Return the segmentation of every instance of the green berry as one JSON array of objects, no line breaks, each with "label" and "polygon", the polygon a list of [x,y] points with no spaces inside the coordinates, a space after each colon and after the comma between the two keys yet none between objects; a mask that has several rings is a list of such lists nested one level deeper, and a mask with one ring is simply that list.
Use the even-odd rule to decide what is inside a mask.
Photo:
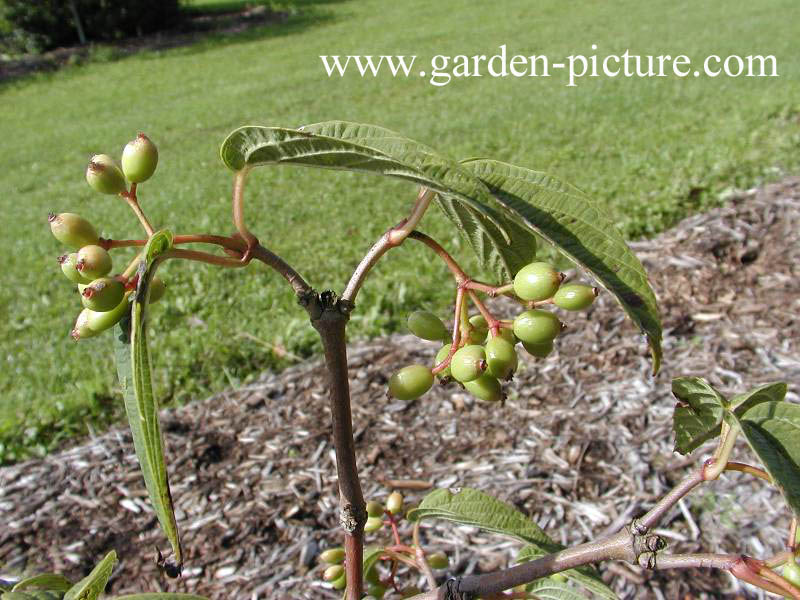
[{"label": "green berry", "polygon": [[429,555],[426,559],[430,567],[434,569],[444,569],[448,567],[449,561],[447,555],[442,552],[437,552]]},{"label": "green berry", "polygon": [[530,344],[522,341],[523,348],[531,355],[537,358],[546,358],[552,351],[554,347],[552,339],[551,341],[535,344]]},{"label": "green berry", "polygon": [[514,278],[513,287],[515,294],[524,300],[531,301],[541,301],[551,298],[557,291],[561,282],[561,275],[547,263],[541,262],[536,262],[527,265],[520,270]]},{"label": "green berry", "polygon": [[411,365],[403,368],[392,376],[389,381],[389,394],[393,397],[398,399],[407,401],[416,399],[428,391],[431,387],[433,383],[433,375],[428,367],[420,365]]},{"label": "green berry", "polygon": [[77,262],[76,267],[80,272],[83,277],[92,280],[105,276],[111,271],[112,265],[112,260],[110,255],[103,247],[96,245],[89,245],[81,248],[77,254]]},{"label": "green berry", "polygon": [[73,339],[77,341],[81,339],[93,337],[97,335],[97,332],[91,329],[88,324],[89,309],[83,309],[81,313],[80,313],[70,334]]},{"label": "green berry", "polygon": [[126,294],[118,305],[110,311],[103,312],[99,312],[88,309],[88,326],[94,331],[99,333],[112,327],[121,320],[128,310],[129,306],[128,295]]},{"label": "green berry", "polygon": [[61,256],[57,259],[60,264],[63,274],[71,281],[75,283],[84,284],[91,283],[92,279],[86,278],[76,269],[77,261],[77,253],[70,253]]},{"label": "green berry", "polygon": [[332,565],[326,568],[323,574],[323,579],[330,582],[340,577],[345,573],[344,568],[339,564],[335,564],[337,565]]},{"label": "green berry", "polygon": [[789,562],[787,562],[783,569],[782,576],[787,580],[793,585],[800,588],[800,564],[799,566],[793,557]]},{"label": "green berry", "polygon": [[124,285],[118,280],[106,277],[102,277],[95,280],[84,289],[81,294],[81,300],[84,306],[89,309],[98,312],[105,312],[110,311],[118,306],[124,297],[125,291]]},{"label": "green berry", "polygon": [[518,360],[514,345],[502,336],[493,336],[486,344],[485,348],[487,368],[485,373],[501,380],[507,380],[517,368]]},{"label": "green berry", "polygon": [[127,187],[123,173],[110,156],[103,154],[92,156],[86,171],[86,179],[88,184],[97,192],[105,194],[117,194],[126,191]]},{"label": "green berry", "polygon": [[488,402],[497,402],[503,400],[504,396],[500,382],[494,377],[487,374],[483,374],[477,379],[464,383],[466,390],[479,399]]},{"label": "green berry", "polygon": [[150,284],[149,303],[154,303],[161,299],[164,295],[166,290],[166,286],[164,282],[156,275],[152,280]]},{"label": "green berry", "polygon": [[434,314],[427,311],[419,310],[411,313],[408,317],[407,324],[410,331],[419,338],[431,341],[440,341],[449,338],[449,333],[443,322]]},{"label": "green berry", "polygon": [[504,327],[499,330],[498,336],[491,336],[494,337],[500,336],[513,345],[515,345],[519,341],[514,334],[512,329]]},{"label": "green berry", "polygon": [[50,225],[51,231],[58,241],[77,250],[82,247],[88,245],[93,245],[99,243],[99,237],[96,230],[90,222],[74,213],[62,213],[58,214],[50,213],[48,219]]},{"label": "green berry", "polygon": [[568,284],[561,287],[556,293],[553,298],[553,303],[560,308],[572,311],[579,311],[588,308],[592,303],[597,295],[597,288],[593,288],[589,286],[580,284]]},{"label": "green berry", "polygon": [[403,503],[404,499],[401,493],[395,491],[390,494],[387,498],[386,503],[386,510],[393,515],[396,515],[401,513],[403,507]]},{"label": "green berry", "polygon": [[382,504],[378,502],[374,501],[368,501],[366,507],[367,513],[369,517],[382,517],[384,513],[384,508]]},{"label": "green berry", "polygon": [[532,344],[539,344],[551,341],[561,332],[561,324],[557,317],[551,312],[536,309],[523,312],[515,318],[513,327],[514,333],[522,342]]},{"label": "green berry", "polygon": [[[438,365],[446,359],[449,355],[452,344],[449,343],[440,348],[435,358],[435,365]],[[442,378],[451,376],[450,366],[449,365],[444,369],[437,373],[437,377]]]},{"label": "green berry", "polygon": [[463,383],[476,379],[483,373],[486,368],[486,355],[483,347],[479,345],[468,345],[457,350],[452,359],[450,364],[451,374],[453,378]]},{"label": "green berry", "polygon": [[379,584],[370,583],[367,589],[367,593],[371,596],[378,600],[382,599],[387,591],[387,588]]},{"label": "green berry", "polygon": [[146,181],[152,176],[156,169],[158,161],[158,154],[157,147],[146,135],[139,133],[137,137],[126,145],[123,151],[121,159],[122,170],[126,178],[133,183],[140,183]]},{"label": "green berry", "polygon": [[342,573],[340,577],[330,582],[334,589],[338,590],[342,590],[347,586],[346,574]]},{"label": "green berry", "polygon": [[480,344],[485,341],[488,331],[488,323],[483,315],[479,314],[470,317],[469,322],[472,328],[469,335],[469,340],[471,344]]},{"label": "green berry", "polygon": [[374,585],[380,585],[380,575],[377,568],[373,565],[365,574],[364,577],[367,582]]},{"label": "green berry", "polygon": [[364,531],[367,533],[371,533],[377,531],[383,527],[383,522],[382,518],[378,517],[368,517],[365,526]]},{"label": "green berry", "polygon": [[319,557],[321,561],[330,564],[339,564],[343,562],[345,558],[345,550],[341,547],[337,547],[335,548],[331,548],[322,552]]}]

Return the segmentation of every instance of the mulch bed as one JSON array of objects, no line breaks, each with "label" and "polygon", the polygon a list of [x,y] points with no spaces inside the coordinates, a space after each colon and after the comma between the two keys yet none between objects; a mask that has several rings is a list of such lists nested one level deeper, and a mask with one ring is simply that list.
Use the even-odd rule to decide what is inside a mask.
[{"label": "mulch bed", "polygon": [[[366,496],[381,499],[395,480],[424,480],[437,487],[475,487],[495,495],[526,512],[556,540],[571,545],[615,530],[646,509],[707,455],[711,445],[686,458],[673,453],[671,378],[681,375],[703,375],[725,392],[735,393],[775,379],[790,382],[790,398],[796,402],[800,381],[800,178],[733,196],[725,207],[689,218],[655,239],[634,244],[660,299],[665,331],[663,371],[653,379],[645,342],[607,293],[587,313],[564,317],[570,327],[544,362],[525,357],[503,406],[475,402],[455,386],[437,387],[417,403],[396,402],[385,398],[387,377],[400,366],[433,359],[436,347],[402,335],[350,345],[350,358],[356,439]],[[108,589],[114,593],[166,590],[195,592],[213,598],[339,598],[321,583],[315,558],[323,548],[338,544],[335,462],[330,440],[324,369],[318,360],[265,376],[254,384],[162,414],[168,448],[172,489],[187,560],[182,579],[165,580],[154,563],[155,548],[167,549],[145,495],[128,431],[119,428],[58,454],[0,469],[0,562],[5,573],[49,569],[81,578],[106,551],[114,548],[122,559]],[[665,519],[659,532],[669,540],[671,552],[741,552],[763,557],[781,549],[790,516],[778,494],[747,475],[731,474],[691,494]],[[725,574],[711,571],[650,572],[628,564],[601,565],[603,576],[623,598],[759,597]],[[435,522],[422,529],[427,547],[451,554],[451,573],[479,572],[505,566],[520,544],[470,528]],[[408,502],[420,501],[425,491],[405,489]],[[512,305],[498,300],[496,310],[511,315]]]}]

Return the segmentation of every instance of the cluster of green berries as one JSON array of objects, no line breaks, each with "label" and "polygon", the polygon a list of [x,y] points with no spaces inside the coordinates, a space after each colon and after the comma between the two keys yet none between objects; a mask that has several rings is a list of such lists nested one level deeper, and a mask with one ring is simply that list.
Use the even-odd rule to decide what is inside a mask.
[{"label": "cluster of green berries", "polygon": [[[384,505],[376,501],[367,501],[366,508],[368,517],[364,529],[365,533],[374,533],[379,531],[388,523],[392,523],[396,526],[401,519],[404,506],[404,499],[401,493],[395,491],[388,495]],[[345,565],[345,550],[341,547],[337,547],[326,550],[320,554],[320,561],[326,566],[321,577],[337,590],[344,590],[347,584]],[[376,563],[364,575],[367,586],[367,595],[363,600],[379,600],[383,598],[393,581],[382,579]],[[448,567],[449,561],[446,555],[440,551],[426,556],[426,561],[432,569],[444,569]],[[401,597],[413,596],[421,592],[415,587],[409,587],[399,590]]]},{"label": "cluster of green berries", "polygon": [[[432,388],[435,376],[445,381],[455,380],[474,396],[481,400],[492,402],[504,400],[501,382],[510,380],[518,365],[518,358],[515,347],[518,342],[533,357],[544,358],[552,352],[554,340],[565,327],[553,312],[539,308],[531,308],[521,313],[513,321],[497,321],[497,325],[490,328],[486,318],[481,314],[473,315],[462,329],[457,349],[452,351],[451,334],[439,317],[427,311],[414,311],[408,318],[408,329],[420,339],[444,342],[436,356],[434,369],[421,365],[410,365],[395,373],[389,380],[389,395],[402,400],[414,400]],[[534,262],[523,267],[516,275],[513,282],[513,290],[518,299],[529,305],[550,304],[567,311],[580,311],[589,307],[597,295],[597,289],[583,284],[562,284],[564,277],[549,264],[542,262]]]},{"label": "cluster of green berries", "polygon": [[[52,233],[57,240],[72,250],[58,258],[62,272],[68,280],[77,285],[83,307],[70,334],[76,340],[95,336],[116,324],[127,311],[129,299],[135,283],[122,276],[111,276],[112,258],[91,222],[74,213],[49,214],[48,219]],[[103,194],[121,194],[127,191],[127,181],[137,184],[148,179],[156,169],[158,157],[156,146],[145,136],[140,133],[137,138],[126,145],[122,155],[122,169],[118,166],[110,156],[103,154],[93,156],[87,168],[86,180],[93,189]],[[150,291],[150,302],[157,301],[165,293],[165,284],[157,277],[152,280]]]}]

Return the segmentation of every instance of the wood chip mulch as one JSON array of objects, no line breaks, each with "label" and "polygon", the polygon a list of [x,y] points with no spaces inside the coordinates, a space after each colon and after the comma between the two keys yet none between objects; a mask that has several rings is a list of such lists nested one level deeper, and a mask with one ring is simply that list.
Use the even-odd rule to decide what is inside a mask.
[{"label": "wood chip mulch", "polygon": [[[782,183],[736,195],[722,208],[692,217],[657,238],[632,245],[649,273],[660,301],[665,331],[663,371],[653,379],[645,342],[607,293],[586,314],[564,316],[569,326],[550,358],[537,362],[526,355],[504,406],[476,402],[455,386],[437,387],[420,401],[409,403],[386,400],[386,378],[401,365],[432,362],[436,347],[402,335],[350,345],[354,422],[366,496],[381,499],[395,483],[421,480],[437,487],[472,486],[493,494],[526,512],[557,541],[572,545],[616,530],[646,509],[708,454],[708,445],[687,459],[673,453],[671,378],[682,375],[703,375],[728,394],[780,379],[790,383],[789,398],[797,402],[800,377],[800,177]],[[317,360],[264,376],[257,383],[162,414],[168,448],[170,479],[187,560],[181,580],[164,579],[154,562],[155,548],[167,549],[148,502],[127,430],[122,427],[58,454],[0,469],[0,570],[4,574],[56,569],[78,579],[111,548],[122,558],[109,586],[109,594],[170,590],[200,593],[214,599],[339,598],[320,581],[316,555],[338,542],[335,464],[329,433],[324,369]],[[742,552],[762,557],[782,549],[790,516],[778,495],[753,478],[736,472],[692,493],[667,517],[659,531],[670,543],[669,552]],[[627,564],[601,565],[604,577],[623,598],[759,597],[722,572],[649,572]],[[481,572],[507,565],[520,544],[470,528],[434,521],[422,531],[428,547],[451,555],[451,573]],[[408,502],[419,502],[425,490],[404,489]],[[498,300],[493,308],[508,315],[513,307]],[[755,462],[744,445],[741,460]]]}]

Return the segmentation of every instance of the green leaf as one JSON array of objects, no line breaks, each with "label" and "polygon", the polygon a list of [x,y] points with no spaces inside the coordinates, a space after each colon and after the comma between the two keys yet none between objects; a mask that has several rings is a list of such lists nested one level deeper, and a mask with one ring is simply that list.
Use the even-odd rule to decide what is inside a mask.
[{"label": "green leaf", "polygon": [[598,283],[614,295],[629,316],[647,337],[653,359],[653,372],[658,373],[662,356],[661,343],[662,334],[656,299],[641,263],[627,245],[602,207],[576,188],[546,174],[492,160],[477,160],[462,163],[486,185],[510,218],[518,219],[551,243],[570,259],[593,275]]},{"label": "green leaf", "polygon": [[0,595],[0,600],[62,600],[64,597],[64,590],[21,590],[19,591],[12,591],[6,592]]},{"label": "green leaf", "polygon": [[236,170],[269,164],[285,164],[372,173],[408,180],[437,192],[437,203],[475,251],[483,266],[501,279],[508,279],[535,256],[536,238],[529,231],[512,222],[491,205],[495,202],[485,185],[460,164],[439,154],[429,147],[381,127],[341,121],[332,121],[305,126],[300,129],[252,126],[242,127],[231,133],[223,143],[220,152],[223,162],[230,168]]},{"label": "green leaf", "polygon": [[730,405],[738,415],[742,415],[752,408],[761,403],[770,401],[777,402],[782,401],[785,397],[787,390],[787,384],[782,381],[763,385],[744,394],[737,395],[731,400]]},{"label": "green leaf", "polygon": [[585,600],[586,597],[573,588],[565,581],[558,581],[549,577],[545,577],[534,582],[526,586],[526,590],[534,597],[540,600]]},{"label": "green leaf", "polygon": [[131,306],[130,317],[120,320],[121,334],[117,337],[116,352],[118,374],[124,397],[124,402],[137,456],[148,493],[162,529],[172,546],[175,561],[180,565],[182,561],[182,553],[165,464],[163,437],[158,416],[158,404],[153,387],[151,365],[147,343],[146,311],[151,282],[162,256],[172,245],[172,234],[167,231],[159,231],[152,236],[143,250],[138,270],[139,282]]},{"label": "green leaf", "polygon": [[[599,573],[593,568],[589,566],[578,567],[560,572],[560,574],[598,596],[607,600],[616,600],[617,596],[602,580]],[[545,552],[535,546],[528,545],[522,548],[518,554],[517,559],[517,563],[530,561],[545,556]],[[550,578],[544,578],[535,581],[532,585],[536,585],[540,582],[546,582]],[[551,580],[549,583],[554,584],[559,583]],[[560,586],[566,587],[564,583],[560,583]],[[573,595],[576,592],[572,590]]]},{"label": "green leaf", "polygon": [[46,590],[66,592],[73,585],[71,581],[61,574],[57,573],[43,573],[21,580],[13,586],[12,591],[26,590],[32,588],[37,588]]},{"label": "green leaf", "polygon": [[140,594],[130,594],[126,596],[114,596],[113,600],[209,600],[204,596],[198,596],[195,594],[182,594],[175,592],[152,592],[154,593]]},{"label": "green leaf", "polygon": [[722,421],[724,409],[727,404],[726,399],[704,379],[697,377],[681,377],[672,380],[672,392],[679,402],[676,406],[673,416],[673,427],[676,436],[675,451],[685,455],[693,451],[707,441],[720,435]]},{"label": "green leaf", "polygon": [[788,503],[796,516],[800,516],[800,405],[782,401],[765,401],[754,406],[736,418],[743,433],[753,451],[759,458]]},{"label": "green leaf", "polygon": [[104,591],[110,576],[117,561],[116,553],[112,550],[101,560],[87,576],[72,586],[64,595],[63,600],[97,600]]}]

